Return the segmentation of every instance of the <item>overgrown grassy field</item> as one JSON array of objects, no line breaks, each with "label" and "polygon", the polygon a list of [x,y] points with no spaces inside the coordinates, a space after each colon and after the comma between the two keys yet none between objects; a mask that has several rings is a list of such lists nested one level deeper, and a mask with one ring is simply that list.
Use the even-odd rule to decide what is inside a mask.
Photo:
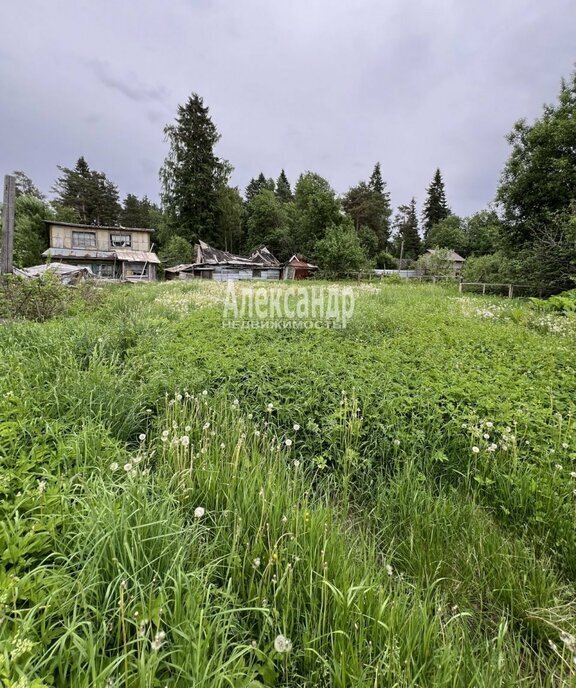
[{"label": "overgrown grassy field", "polygon": [[371,688],[379,686],[551,686],[576,685],[576,437],[573,425],[576,396],[575,322],[570,317],[540,314],[525,303],[463,296],[438,286],[355,284],[356,310],[346,330],[233,330],[222,328],[222,286],[196,283],[106,288],[100,301],[43,324],[9,323],[0,326],[0,685],[6,687],[192,687],[323,686]]}]

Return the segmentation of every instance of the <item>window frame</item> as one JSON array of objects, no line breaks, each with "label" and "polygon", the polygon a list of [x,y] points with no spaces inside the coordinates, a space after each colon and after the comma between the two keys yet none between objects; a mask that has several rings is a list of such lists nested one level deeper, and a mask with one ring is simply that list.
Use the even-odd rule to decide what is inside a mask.
[{"label": "window frame", "polygon": [[[74,231],[73,229],[72,234],[71,242],[72,244],[72,248],[83,249],[97,248],[97,237],[96,232],[86,231],[81,230],[79,231]],[[92,243],[87,243],[83,241],[79,243],[78,241],[78,237],[91,237],[93,241]]]}]

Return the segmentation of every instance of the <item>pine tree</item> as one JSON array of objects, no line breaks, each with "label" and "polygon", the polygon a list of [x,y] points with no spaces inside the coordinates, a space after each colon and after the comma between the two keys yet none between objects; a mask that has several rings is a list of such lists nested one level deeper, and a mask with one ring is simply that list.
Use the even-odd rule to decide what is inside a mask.
[{"label": "pine tree", "polygon": [[118,224],[121,210],[117,187],[108,179],[104,173],[90,169],[84,157],[80,157],[73,169],[61,166],[57,167],[63,175],[57,179],[53,189],[57,195],[56,206],[73,210],[78,221],[85,224],[106,225],[114,226]]},{"label": "pine tree", "polygon": [[423,219],[424,237],[427,238],[429,231],[434,225],[450,215],[451,212],[447,204],[444,183],[439,169],[437,169],[427,191],[427,196],[424,204],[423,213]]},{"label": "pine tree", "polygon": [[45,202],[45,196],[35,185],[30,177],[20,170],[12,172],[15,179],[15,185],[16,197],[23,195],[28,195]]},{"label": "pine tree", "polygon": [[415,198],[412,198],[409,204],[400,206],[395,219],[396,239],[399,249],[403,241],[403,247],[402,254],[404,259],[416,260],[421,251],[421,239],[419,233]]},{"label": "pine tree", "polygon": [[275,192],[278,199],[283,202],[289,202],[293,200],[293,196],[289,182],[284,170],[283,168],[276,182],[276,190]]},{"label": "pine tree", "polygon": [[136,195],[128,193],[124,201],[121,213],[121,224],[125,227],[142,227],[141,220],[141,204]]},{"label": "pine tree", "polygon": [[175,123],[165,127],[164,131],[170,145],[170,151],[160,171],[162,186],[162,203],[167,213],[172,232],[183,236],[192,244],[199,238],[217,246],[221,243],[218,230],[217,207],[219,187],[226,182],[230,169],[228,164],[216,156],[214,148],[220,137],[209,115],[209,108],[203,104],[203,98],[193,93],[184,106],[179,106]]}]

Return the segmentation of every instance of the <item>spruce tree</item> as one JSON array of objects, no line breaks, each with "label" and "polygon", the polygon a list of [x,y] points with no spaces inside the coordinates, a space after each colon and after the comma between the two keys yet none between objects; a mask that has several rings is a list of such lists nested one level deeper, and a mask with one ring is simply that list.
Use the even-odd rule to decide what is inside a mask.
[{"label": "spruce tree", "polygon": [[282,169],[276,183],[276,190],[275,192],[278,199],[283,202],[289,202],[293,200],[293,196],[289,182],[284,170]]},{"label": "spruce tree", "polygon": [[377,162],[374,167],[370,180],[369,185],[372,190],[377,193],[383,195],[385,192],[385,183],[383,180],[381,172],[380,164],[381,163]]},{"label": "spruce tree", "polygon": [[275,192],[275,184],[273,178],[266,178],[262,171],[257,178],[252,178],[245,190],[245,201],[248,203],[263,190]]},{"label": "spruce tree", "polygon": [[437,169],[427,191],[427,196],[424,203],[423,214],[423,221],[424,237],[427,238],[430,230],[433,226],[450,215],[450,210],[447,204],[444,183],[439,169]]},{"label": "spruce tree", "polygon": [[370,229],[377,238],[377,251],[386,250],[390,236],[390,217],[392,213],[389,194],[386,190],[386,185],[382,178],[379,163],[376,163],[369,182],[360,182],[356,187],[351,187],[344,197],[342,204],[344,209],[353,220],[357,231],[363,226]]},{"label": "spruce tree", "polygon": [[214,148],[220,137],[209,115],[209,108],[203,104],[203,100],[198,94],[192,94],[185,104],[179,106],[175,123],[165,127],[164,131],[170,146],[169,154],[165,160],[160,172],[162,187],[162,202],[166,211],[171,231],[182,236],[192,244],[198,239],[202,239],[217,246],[221,243],[218,228],[218,192],[221,185],[225,183],[230,168],[228,164],[216,156]]},{"label": "spruce tree", "polygon": [[416,260],[420,254],[421,248],[421,239],[419,233],[415,198],[412,198],[409,204],[400,206],[395,219],[396,239],[399,250],[403,241],[403,249],[402,254],[404,259]]}]

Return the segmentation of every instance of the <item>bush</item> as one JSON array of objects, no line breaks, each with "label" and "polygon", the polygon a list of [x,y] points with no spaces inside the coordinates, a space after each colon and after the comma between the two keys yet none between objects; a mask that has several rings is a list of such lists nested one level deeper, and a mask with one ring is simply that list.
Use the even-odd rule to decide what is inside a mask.
[{"label": "bush", "polygon": [[53,317],[67,313],[79,306],[94,305],[100,301],[100,295],[93,284],[83,283],[77,287],[67,286],[61,283],[57,276],[50,272],[46,272],[41,277],[29,279],[11,275],[4,276],[0,282],[0,318],[11,319],[23,319],[43,322]]}]

